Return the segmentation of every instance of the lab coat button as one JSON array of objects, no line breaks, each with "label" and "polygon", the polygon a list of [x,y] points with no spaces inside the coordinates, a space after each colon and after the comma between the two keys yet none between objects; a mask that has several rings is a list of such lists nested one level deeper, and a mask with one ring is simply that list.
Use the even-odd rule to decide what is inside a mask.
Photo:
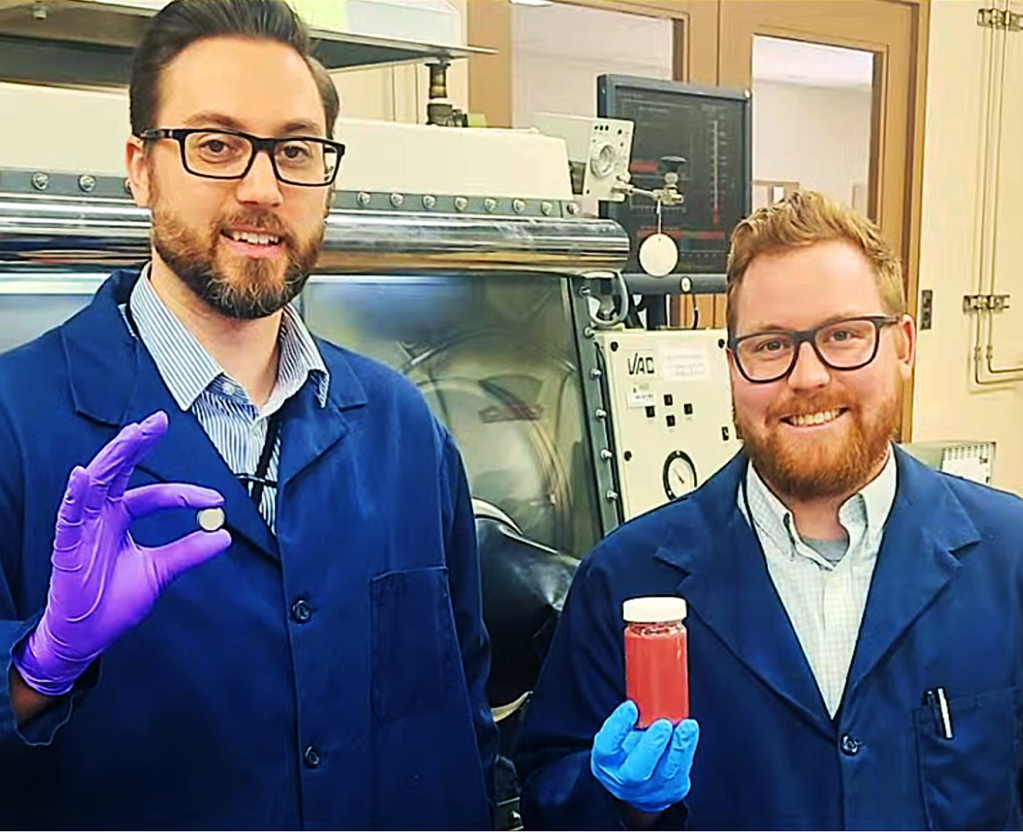
[{"label": "lab coat button", "polygon": [[304,762],[307,768],[316,769],[320,764],[322,760],[319,750],[313,745],[306,746],[303,756]]},{"label": "lab coat button", "polygon": [[292,615],[295,621],[299,623],[305,623],[310,620],[312,613],[311,609],[308,604],[303,598],[295,601],[291,608]]},{"label": "lab coat button", "polygon": [[846,734],[841,737],[840,746],[843,753],[849,756],[853,756],[857,754],[860,749],[861,743],[850,735]]}]

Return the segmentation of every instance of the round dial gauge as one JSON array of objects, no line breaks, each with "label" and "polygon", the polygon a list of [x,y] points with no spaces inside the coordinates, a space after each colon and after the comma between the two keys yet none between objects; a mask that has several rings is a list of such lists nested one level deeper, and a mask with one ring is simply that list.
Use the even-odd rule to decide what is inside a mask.
[{"label": "round dial gauge", "polygon": [[697,484],[697,478],[695,466],[691,459],[685,452],[676,450],[669,454],[664,461],[662,475],[664,489],[668,498],[672,500],[677,499],[695,488]]},{"label": "round dial gauge", "polygon": [[618,160],[618,155],[615,148],[612,144],[606,142],[591,152],[590,165],[592,171],[597,178],[605,178],[611,174]]}]

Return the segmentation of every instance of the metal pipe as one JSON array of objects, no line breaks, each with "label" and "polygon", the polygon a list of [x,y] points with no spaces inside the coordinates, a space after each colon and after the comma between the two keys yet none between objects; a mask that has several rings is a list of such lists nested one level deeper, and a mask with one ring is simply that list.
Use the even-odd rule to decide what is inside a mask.
[{"label": "metal pipe", "polygon": [[[441,271],[553,271],[575,275],[597,270],[621,270],[629,254],[629,237],[618,224],[609,219],[466,215],[346,210],[332,210],[327,219],[323,249],[314,272],[340,274]],[[38,197],[0,193],[0,264],[22,271],[67,266],[112,268],[138,264],[150,258],[150,212],[124,200],[94,198]]]},{"label": "metal pipe", "polygon": [[[990,36],[990,60],[986,61],[988,71],[984,107],[986,115],[982,137],[983,176],[980,185],[981,219],[979,231],[975,231],[974,243],[976,251],[976,237],[980,235],[978,278],[979,294],[984,294],[986,282],[988,295],[996,294],[996,281],[998,242],[998,224],[1002,170],[1002,145],[1008,40],[1005,32],[992,28]],[[997,386],[1023,381],[1023,364],[1001,367],[995,366],[994,355],[995,344],[994,310],[978,310],[975,317],[973,361],[974,365],[974,382],[979,386]],[[983,359],[986,378],[982,377],[980,364]]]},{"label": "metal pipe", "polygon": [[721,294],[727,290],[727,277],[722,274],[672,274],[662,277],[654,277],[649,275],[636,273],[626,273],[625,279],[630,291],[635,294],[652,295],[680,295]]}]

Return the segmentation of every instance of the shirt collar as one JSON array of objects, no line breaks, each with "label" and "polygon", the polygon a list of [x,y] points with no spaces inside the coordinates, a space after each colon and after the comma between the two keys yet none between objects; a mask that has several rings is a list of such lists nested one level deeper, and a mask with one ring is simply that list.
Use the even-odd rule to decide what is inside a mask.
[{"label": "shirt collar", "polygon": [[[158,295],[149,280],[150,264],[146,264],[129,297],[129,308],[138,335],[149,352],[172,396],[182,411],[190,410],[202,393],[227,374],[196,338],[176,317]],[[314,340],[297,311],[289,303],[283,311],[279,336],[280,355],[277,380],[266,409],[275,409],[297,392],[310,376],[315,381],[317,398],[321,407],[326,405],[329,386],[329,374]]]},{"label": "shirt collar", "polygon": [[[791,512],[766,485],[751,462],[747,467],[745,483],[746,498],[741,487],[738,498],[740,511],[757,531],[769,537],[776,550],[794,554],[794,548],[803,542],[798,540]],[[887,461],[878,476],[846,500],[839,509],[839,522],[849,531],[860,517],[865,522],[864,541],[869,549],[876,548],[883,534],[884,528],[894,500],[897,484],[897,466],[895,456],[889,446]],[[747,500],[752,517],[747,514]]]}]

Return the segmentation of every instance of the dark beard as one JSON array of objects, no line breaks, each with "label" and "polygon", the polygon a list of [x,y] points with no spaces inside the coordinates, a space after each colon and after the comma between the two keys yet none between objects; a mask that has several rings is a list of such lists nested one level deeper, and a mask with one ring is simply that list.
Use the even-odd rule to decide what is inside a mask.
[{"label": "dark beard", "polygon": [[[849,408],[843,418],[851,419],[852,429],[842,446],[836,447],[823,442],[797,452],[782,440],[779,428],[771,429],[765,437],[742,427],[736,417],[736,426],[749,459],[760,475],[780,497],[788,497],[801,502],[822,498],[833,498],[855,493],[867,483],[883,463],[897,428],[899,412],[899,396],[893,396],[887,401],[874,421],[866,424],[860,410]],[[831,409],[831,403],[808,403],[803,412],[816,412]],[[769,425],[774,420],[769,413]]]},{"label": "dark beard", "polygon": [[[206,241],[182,224],[177,217],[156,207],[153,211],[153,244],[156,251],[171,270],[202,300],[216,312],[233,319],[250,320],[266,317],[283,308],[301,292],[319,256],[324,230],[322,223],[318,233],[299,248],[290,235],[286,234],[275,217],[252,213],[232,218],[230,222],[213,224]],[[216,265],[216,249],[222,229],[232,226],[255,228],[280,237],[287,253],[287,262],[283,282],[276,279],[276,264],[265,260],[250,259],[241,269],[241,280],[232,282]]]}]

